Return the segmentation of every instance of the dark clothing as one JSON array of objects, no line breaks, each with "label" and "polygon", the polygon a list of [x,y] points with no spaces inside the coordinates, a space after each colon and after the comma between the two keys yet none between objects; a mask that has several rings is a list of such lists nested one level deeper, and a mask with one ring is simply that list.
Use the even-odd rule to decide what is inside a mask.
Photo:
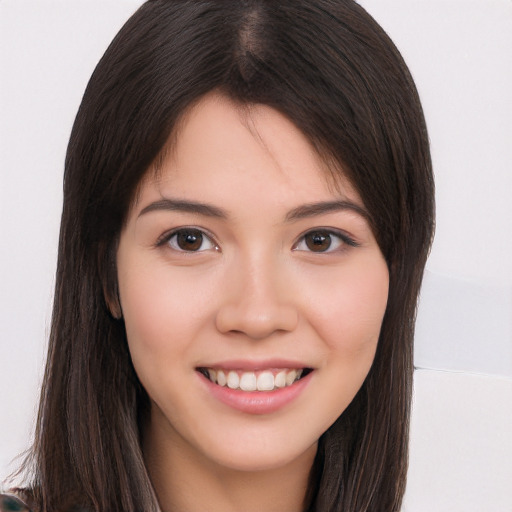
[{"label": "dark clothing", "polygon": [[14,495],[0,494],[0,512],[31,512],[28,506],[20,499]]}]

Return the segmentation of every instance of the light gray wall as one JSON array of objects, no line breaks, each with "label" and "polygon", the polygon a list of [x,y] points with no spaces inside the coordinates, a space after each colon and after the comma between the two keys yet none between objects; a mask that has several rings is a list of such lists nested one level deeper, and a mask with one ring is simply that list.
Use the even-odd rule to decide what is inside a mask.
[{"label": "light gray wall", "polygon": [[[406,512],[471,511],[512,512],[512,261],[512,2],[508,0],[361,0],[361,4],[383,25],[404,55],[417,82],[429,127],[436,175],[438,214],[437,236],[429,262],[418,319],[414,415],[412,425],[410,478],[405,508]],[[133,0],[0,0],[0,411],[0,478],[8,473],[10,460],[29,444],[49,324],[61,201],[61,182],[65,149],[71,126],[88,78],[111,38],[141,1]]]}]

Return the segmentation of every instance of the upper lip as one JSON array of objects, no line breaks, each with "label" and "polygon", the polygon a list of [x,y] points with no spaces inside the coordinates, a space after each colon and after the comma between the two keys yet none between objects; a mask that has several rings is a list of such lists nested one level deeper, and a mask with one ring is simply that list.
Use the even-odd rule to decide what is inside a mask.
[{"label": "upper lip", "polygon": [[226,370],[255,371],[273,369],[296,369],[311,368],[311,365],[301,362],[286,359],[282,359],[272,358],[274,359],[258,360],[244,360],[240,359],[234,360],[228,360],[204,364],[199,365],[197,368],[206,368]]}]

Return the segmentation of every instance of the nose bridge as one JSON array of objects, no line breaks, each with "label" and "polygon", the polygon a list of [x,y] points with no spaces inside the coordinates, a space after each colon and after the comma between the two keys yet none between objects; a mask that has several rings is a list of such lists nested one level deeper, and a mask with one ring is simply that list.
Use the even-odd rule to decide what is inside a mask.
[{"label": "nose bridge", "polygon": [[217,315],[217,327],[222,332],[239,332],[255,339],[262,339],[277,331],[292,331],[296,326],[298,319],[298,313],[292,301],[290,292],[287,288],[286,279],[279,257],[274,254],[254,252],[243,254],[230,266],[229,275],[229,283],[225,291],[225,298],[222,302]]}]

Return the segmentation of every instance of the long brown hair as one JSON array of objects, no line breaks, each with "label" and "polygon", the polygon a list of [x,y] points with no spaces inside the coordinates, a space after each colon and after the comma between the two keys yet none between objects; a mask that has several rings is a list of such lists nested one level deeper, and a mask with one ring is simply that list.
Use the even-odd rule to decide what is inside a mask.
[{"label": "long brown hair", "polygon": [[119,234],[142,178],[156,160],[180,117],[192,103],[214,88],[240,102],[268,104],[288,117],[313,143],[334,174],[343,171],[362,197],[390,274],[389,300],[373,365],[356,398],[320,440],[304,510],[322,512],[399,511],[405,487],[409,420],[413,365],[412,348],[417,297],[433,232],[434,214],[433,183],[427,133],[417,92],[406,66],[395,46],[374,20],[353,0],[149,0],[131,17],[108,48],[89,81],[73,128],[66,158],[63,207],[52,327],[33,452],[26,466],[32,468],[33,506],[43,512],[64,511],[71,502],[95,511],[152,512],[159,508],[142,459],[139,428],[148,411],[148,398],[135,373],[129,355],[123,322],[111,314],[117,299],[115,254]]}]

